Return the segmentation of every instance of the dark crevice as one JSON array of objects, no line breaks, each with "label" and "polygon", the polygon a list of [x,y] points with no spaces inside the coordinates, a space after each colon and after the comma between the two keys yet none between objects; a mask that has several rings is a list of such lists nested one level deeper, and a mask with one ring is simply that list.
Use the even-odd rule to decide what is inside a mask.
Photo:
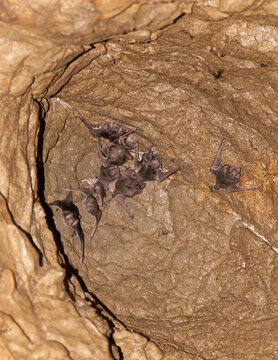
[{"label": "dark crevice", "polygon": [[44,209],[46,216],[45,218],[49,229],[51,230],[56,246],[57,246],[58,254],[63,254],[64,252],[63,246],[60,235],[55,226],[54,219],[53,221],[52,211],[46,203],[44,194],[45,188],[44,166],[43,161],[43,146],[45,127],[45,116],[46,112],[43,107],[39,102],[39,116],[40,126],[38,134],[38,145],[37,160],[36,167],[37,165],[38,187],[38,198],[41,204]]},{"label": "dark crevice", "polygon": [[64,257],[67,259],[67,263],[65,263],[66,275],[67,287],[69,290],[68,283],[73,275],[78,281],[83,291],[89,295],[86,300],[90,301],[92,307],[95,309],[96,313],[105,319],[110,327],[111,333],[108,338],[109,342],[111,355],[114,357],[114,352],[111,348],[117,348],[119,355],[118,359],[120,360],[124,359],[120,348],[116,344],[113,337],[114,330],[115,326],[113,322],[110,318],[103,314],[103,310],[113,319],[122,325],[126,330],[127,328],[124,323],[120,321],[108,307],[93,293],[89,291],[83,279],[79,274],[78,270],[73,267],[68,261],[67,257],[64,253]]},{"label": "dark crevice", "polygon": [[[65,252],[60,233],[57,231],[53,217],[52,209],[49,207],[45,199],[45,179],[44,172],[43,153],[45,126],[45,116],[47,111],[45,111],[43,106],[40,102],[38,107],[40,108],[39,115],[40,127],[38,135],[37,173],[38,177],[38,197],[46,215],[46,220],[48,227],[52,233],[57,249],[58,262],[65,271],[64,285],[67,292],[72,301],[75,302],[75,298],[70,289],[69,282],[73,275],[78,281],[83,291],[91,296],[86,299],[90,301],[92,307],[96,310],[97,314],[106,320],[111,331],[110,335],[108,337],[111,356],[116,360],[124,360],[121,349],[116,344],[113,337],[115,326],[112,320],[103,314],[102,309],[112,318],[116,320],[126,328],[126,326],[120,321],[115,316],[101,301],[96,295],[89,291],[84,281],[77,270],[71,264]],[[30,235],[21,229],[28,237],[31,243],[35,246]],[[42,252],[36,247],[37,250],[40,255],[40,263],[42,263]],[[117,353],[117,357],[115,357],[115,350]]]},{"label": "dark crevice", "polygon": [[170,26],[174,25],[175,24],[182,18],[187,15],[185,14],[187,13],[183,13],[179,15],[169,24],[167,24],[159,28],[159,30],[163,30]]},{"label": "dark crevice", "polygon": [[174,18],[173,24],[176,24],[180,19],[186,15],[186,13],[184,13],[180,14],[175,20]]},{"label": "dark crevice", "polygon": [[[65,73],[70,65],[75,62],[76,62],[76,60],[83,56],[87,53],[94,49],[96,47],[93,45],[89,45],[90,47],[89,49],[85,50],[81,53],[79,54],[70,61],[67,64],[64,69],[63,73],[52,82],[49,85],[46,90],[46,94],[47,93],[49,88],[55,85],[56,81],[57,83]],[[72,71],[70,77],[69,75],[67,80],[65,79],[62,84],[55,93],[50,96],[52,97],[56,97],[58,93],[60,93],[62,90],[64,88],[74,75],[75,74],[74,71]]]},{"label": "dark crevice", "polygon": [[215,71],[212,70],[208,72],[211,74],[216,78],[214,79],[218,79],[222,78],[222,75],[224,71],[222,68],[221,70]]}]

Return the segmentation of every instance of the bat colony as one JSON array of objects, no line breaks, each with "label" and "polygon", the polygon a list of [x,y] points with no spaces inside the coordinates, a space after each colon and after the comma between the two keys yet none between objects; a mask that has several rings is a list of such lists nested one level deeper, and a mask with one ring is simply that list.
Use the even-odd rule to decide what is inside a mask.
[{"label": "bat colony", "polygon": [[[93,127],[81,116],[77,116],[85,125],[89,130],[92,136],[98,139],[97,146],[98,154],[101,161],[100,172],[99,176],[94,178],[90,177],[82,180],[88,183],[88,188],[74,188],[68,187],[63,190],[69,191],[68,196],[63,200],[58,200],[50,203],[49,206],[55,206],[61,210],[65,225],[74,228],[73,236],[78,236],[81,248],[80,262],[84,261],[84,235],[81,227],[79,210],[73,202],[72,196],[72,192],[81,192],[84,197],[83,204],[84,208],[87,212],[95,217],[95,223],[90,236],[91,241],[96,231],[102,215],[101,208],[106,206],[106,193],[109,183],[116,181],[115,185],[115,189],[112,196],[126,211],[133,221],[134,215],[129,209],[126,203],[127,199],[143,192],[147,181],[157,181],[161,182],[171,175],[182,169],[181,166],[169,171],[163,170],[160,155],[157,149],[153,146],[143,154],[141,159],[139,155],[139,143],[138,139],[134,134],[137,129],[130,130],[123,126],[121,120],[113,120],[104,122],[100,127]],[[127,168],[124,164],[129,160],[133,159],[131,151],[135,152],[134,164],[134,168]],[[106,145],[102,145],[101,138],[107,139]]]},{"label": "bat colony", "polygon": [[[62,211],[62,215],[65,225],[73,228],[73,232],[72,237],[77,236],[80,242],[81,250],[80,262],[84,261],[84,235],[81,227],[79,210],[73,202],[72,192],[81,192],[84,197],[83,204],[84,208],[87,212],[95,217],[95,223],[90,236],[91,241],[96,231],[102,215],[102,209],[106,204],[106,193],[109,183],[116,181],[115,185],[115,189],[112,196],[126,211],[133,221],[134,215],[129,209],[126,203],[126,199],[142,193],[145,187],[147,181],[157,181],[161,182],[184,167],[180,166],[170,171],[163,170],[160,155],[155,146],[151,146],[140,158],[139,153],[139,143],[138,139],[134,134],[137,129],[128,129],[122,125],[121,120],[115,120],[107,121],[98,127],[92,127],[81,115],[77,116],[85,125],[89,130],[92,136],[98,139],[97,146],[98,154],[101,161],[100,172],[99,177],[91,177],[81,180],[88,183],[88,187],[84,188],[72,188],[70,187],[63,189],[70,192],[64,200],[58,200],[50,203],[49,206],[55,206]],[[261,187],[240,187],[237,185],[240,179],[241,172],[241,168],[222,163],[221,154],[225,138],[223,138],[221,142],[217,153],[209,170],[216,176],[216,184],[209,188],[217,190],[222,188],[229,192],[247,191],[261,189]],[[127,168],[124,164],[129,160],[133,159],[131,151],[135,152],[134,164],[134,168]],[[106,145],[102,146],[101,138],[107,139]]]}]

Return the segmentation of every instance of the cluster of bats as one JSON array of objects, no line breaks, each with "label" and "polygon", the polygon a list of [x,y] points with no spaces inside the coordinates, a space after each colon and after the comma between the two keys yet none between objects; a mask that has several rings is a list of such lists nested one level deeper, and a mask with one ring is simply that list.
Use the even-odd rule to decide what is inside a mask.
[{"label": "cluster of bats", "polygon": [[[80,221],[81,217],[77,206],[73,202],[72,192],[81,192],[84,196],[83,204],[86,211],[95,217],[95,223],[92,231],[90,237],[92,239],[96,231],[102,215],[102,209],[106,204],[106,193],[109,183],[116,181],[115,185],[115,189],[112,196],[126,211],[133,220],[134,216],[126,205],[126,199],[142,193],[145,187],[147,181],[163,181],[171,175],[184,168],[181,166],[169,171],[163,170],[160,155],[155,146],[151,146],[146,152],[139,153],[139,140],[134,134],[137,129],[127,129],[120,120],[115,120],[107,121],[98,127],[92,127],[80,114],[78,117],[86,126],[93,137],[97,138],[97,144],[98,154],[101,161],[100,172],[99,176],[94,178],[90,177],[82,180],[88,183],[88,188],[72,188],[70,187],[63,189],[70,192],[64,200],[58,200],[50,203],[49,206],[55,206],[62,211],[62,214],[65,225],[74,229],[72,236],[78,236],[81,248],[80,262],[84,261],[84,234],[82,230]],[[221,157],[221,153],[225,138],[223,138],[210,170],[216,177],[216,185],[210,188],[218,190],[222,188],[229,192],[245,191],[259,189],[261,187],[254,187],[248,188],[236,186],[240,179],[241,168],[222,163]],[[134,168],[129,168],[124,165],[127,161],[133,159],[131,152],[135,152],[134,161]],[[108,139],[103,147],[101,138]]]},{"label": "cluster of bats", "polygon": [[[81,180],[86,182],[90,186],[86,188],[65,188],[69,193],[66,199],[54,201],[48,205],[55,206],[61,210],[64,221],[66,225],[74,229],[72,236],[78,236],[81,248],[81,254],[80,261],[83,262],[84,258],[84,235],[82,230],[80,221],[81,217],[77,206],[73,203],[72,192],[81,192],[84,196],[83,204],[86,211],[95,217],[95,223],[90,237],[91,241],[96,231],[102,215],[102,209],[106,204],[106,193],[109,183],[116,181],[115,185],[115,189],[112,196],[126,211],[133,220],[134,216],[127,206],[126,201],[127,197],[132,197],[143,192],[147,181],[152,181],[156,180],[161,182],[171,175],[179,171],[182,167],[178,167],[170,171],[163,171],[160,155],[156,148],[152,145],[140,158],[138,138],[133,133],[138,129],[127,129],[120,120],[115,120],[107,121],[98,127],[93,127],[81,116],[77,116],[86,126],[93,137],[97,138],[97,144],[98,154],[101,161],[100,172],[99,176],[94,178],[91,177]],[[129,168],[124,165],[127,161],[134,159],[130,152],[135,152],[134,168]],[[103,147],[101,138],[108,139]]]}]

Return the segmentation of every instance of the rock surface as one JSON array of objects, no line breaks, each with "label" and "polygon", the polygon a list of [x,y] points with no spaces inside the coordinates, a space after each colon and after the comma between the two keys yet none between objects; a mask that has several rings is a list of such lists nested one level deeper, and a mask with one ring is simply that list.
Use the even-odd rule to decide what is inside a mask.
[{"label": "rock surface", "polygon": [[[278,170],[277,116],[277,8],[275,1],[213,1],[187,1],[161,2],[123,0],[70,3],[66,1],[50,3],[38,2],[32,7],[26,2],[4,2],[1,6],[1,110],[0,125],[2,130],[1,145],[0,215],[1,249],[0,268],[0,349],[1,359],[218,359],[236,360],[275,359],[277,355],[277,258],[278,254],[277,217]],[[150,182],[142,195],[127,201],[135,216],[133,224],[113,199],[105,209],[101,223],[92,243],[88,239],[94,219],[82,211],[82,196],[73,195],[82,215],[82,224],[86,238],[86,257],[83,265],[79,263],[80,250],[78,242],[64,226],[59,213],[54,213],[55,225],[46,203],[65,197],[64,186],[81,186],[81,178],[98,175],[100,163],[96,151],[96,142],[82,123],[74,117],[78,111],[94,126],[109,118],[118,118],[130,127],[137,126],[142,151],[152,144],[157,145],[167,170],[182,164],[191,165],[162,183]],[[263,185],[263,191],[229,194],[222,190],[211,192],[209,188],[216,180],[208,170],[223,135],[227,138],[223,153],[223,161],[243,168],[240,185]]]}]

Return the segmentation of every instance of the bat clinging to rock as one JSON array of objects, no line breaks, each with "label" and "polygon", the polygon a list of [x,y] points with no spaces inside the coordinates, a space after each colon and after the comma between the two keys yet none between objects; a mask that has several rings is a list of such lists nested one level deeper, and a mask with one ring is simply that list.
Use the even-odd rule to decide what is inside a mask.
[{"label": "bat clinging to rock", "polygon": [[137,137],[133,134],[129,134],[128,136],[124,135],[115,140],[115,143],[123,145],[126,149],[127,150],[135,150],[138,145],[139,142]]},{"label": "bat clinging to rock", "polygon": [[95,224],[91,233],[90,238],[91,242],[96,231],[102,215],[102,211],[99,207],[97,200],[95,196],[95,192],[93,188],[67,188],[64,190],[69,191],[73,191],[80,192],[85,196],[83,202],[84,209],[90,214],[94,216],[95,216]]},{"label": "bat clinging to rock", "polygon": [[83,179],[80,181],[86,181],[90,187],[90,188],[92,191],[92,193],[95,197],[99,206],[105,206],[106,202],[105,198],[106,194],[105,188],[98,177],[93,178],[91,177]]},{"label": "bat clinging to rock", "polygon": [[89,124],[81,115],[76,116],[77,117],[82,121],[89,130],[93,137],[100,138],[102,137],[108,139],[112,141],[116,139],[121,136],[127,136],[135,131],[137,130],[135,129],[129,130],[123,126],[121,121],[119,120],[112,120],[104,122],[103,124],[98,127],[94,127]]},{"label": "bat clinging to rock", "polygon": [[111,165],[107,167],[105,167],[102,165],[101,164],[100,171],[100,180],[105,189],[108,189],[108,184],[119,178],[120,174],[120,170],[118,166],[116,165]]},{"label": "bat clinging to rock", "polygon": [[125,209],[131,218],[133,220],[134,216],[128,208],[126,204],[126,198],[128,197],[132,197],[138,194],[142,193],[146,185],[145,182],[138,182],[136,178],[136,175],[134,169],[126,169],[122,171],[121,175],[118,179],[115,184],[115,190],[113,194],[113,198]]},{"label": "bat clinging to rock", "polygon": [[226,189],[227,192],[249,191],[252,190],[261,190],[261,186],[251,187],[249,188],[236,186],[239,181],[241,173],[241,167],[234,167],[228,164],[223,164],[221,158],[221,154],[225,138],[223,138],[220,144],[218,151],[210,168],[210,172],[212,172],[216,177],[216,184],[212,188],[217,190],[221,188]]},{"label": "bat clinging to rock", "polygon": [[55,206],[61,210],[62,212],[63,219],[66,226],[71,227],[75,230],[74,231],[72,235],[73,237],[78,236],[78,237],[80,244],[81,250],[81,254],[80,261],[83,262],[84,258],[84,235],[81,226],[80,221],[81,215],[80,217],[79,211],[77,207],[73,202],[72,194],[70,191],[68,195],[64,200],[59,200],[49,203],[50,206]]},{"label": "bat clinging to rock", "polygon": [[184,168],[180,166],[172,170],[168,171],[164,171],[162,168],[162,164],[159,152],[154,146],[151,146],[149,150],[144,153],[141,160],[139,160],[139,155],[137,147],[136,150],[135,169],[136,177],[137,181],[141,182],[144,181],[151,181],[155,180],[161,182],[163,181],[171,175]]},{"label": "bat clinging to rock", "polygon": [[111,165],[115,165],[119,166],[123,165],[126,161],[130,160],[133,158],[127,149],[123,145],[110,142],[108,142],[102,149],[100,137],[98,140],[98,152],[102,162],[103,167],[107,167]]}]

